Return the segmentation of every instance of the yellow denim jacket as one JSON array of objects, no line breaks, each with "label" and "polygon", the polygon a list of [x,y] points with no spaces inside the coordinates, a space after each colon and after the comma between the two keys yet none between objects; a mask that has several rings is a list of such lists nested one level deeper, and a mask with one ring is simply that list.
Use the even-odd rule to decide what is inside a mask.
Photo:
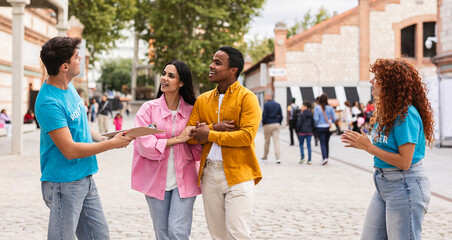
[{"label": "yellow denim jacket", "polygon": [[[197,121],[207,123],[210,130],[207,143],[203,144],[203,151],[201,157],[200,168],[198,178],[198,185],[200,185],[200,181],[207,158],[213,142],[217,143],[221,147],[223,160],[223,167],[228,185],[230,186],[253,179],[256,185],[262,179],[262,175],[255,152],[255,144],[254,140],[261,120],[261,110],[257,98],[254,93],[249,90],[236,81],[228,88],[222,101],[220,112],[220,122],[224,120],[233,120],[236,130],[231,132],[220,132],[213,130],[213,123],[218,123],[218,116],[219,92],[216,88],[203,94],[198,97],[195,103],[189,120],[188,125],[195,126]],[[194,144],[199,142],[192,139],[188,142]]]}]

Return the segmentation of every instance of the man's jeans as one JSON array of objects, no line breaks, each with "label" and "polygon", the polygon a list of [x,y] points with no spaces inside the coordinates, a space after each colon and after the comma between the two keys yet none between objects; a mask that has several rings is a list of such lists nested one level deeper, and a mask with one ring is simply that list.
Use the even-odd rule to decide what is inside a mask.
[{"label": "man's jeans", "polygon": [[375,192],[368,209],[361,239],[365,240],[384,239],[421,239],[423,217],[427,212],[430,199],[430,186],[428,178],[424,174],[423,164],[420,162],[412,165],[410,169],[406,171],[390,168],[376,168],[374,175],[374,181],[376,188]]},{"label": "man's jeans", "polygon": [[300,145],[301,159],[305,159],[304,150],[303,144],[304,146],[304,141],[306,138],[306,142],[308,157],[308,161],[311,161],[311,141],[312,135],[298,135],[299,143]]},{"label": "man's jeans", "polygon": [[194,203],[196,199],[196,196],[187,198],[180,198],[178,187],[170,191],[165,191],[165,196],[163,201],[152,197],[146,196],[146,198],[150,211],[157,240],[188,240],[191,232],[192,219]]},{"label": "man's jeans", "polygon": [[43,181],[41,185],[42,189],[43,198],[46,204],[50,209],[50,214],[48,232],[48,240],[59,239],[72,240],[77,238],[83,240],[90,240],[109,239],[109,231],[107,222],[103,212],[99,195],[93,177],[91,175],[74,182],[60,183]]}]

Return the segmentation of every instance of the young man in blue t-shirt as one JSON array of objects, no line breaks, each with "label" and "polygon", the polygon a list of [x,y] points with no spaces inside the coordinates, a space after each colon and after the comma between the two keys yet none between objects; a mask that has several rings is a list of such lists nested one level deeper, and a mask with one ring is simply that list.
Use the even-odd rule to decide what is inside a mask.
[{"label": "young man in blue t-shirt", "polygon": [[40,150],[42,192],[44,201],[50,209],[50,214],[48,230],[48,239],[75,239],[76,235],[78,239],[109,239],[109,231],[95,183],[92,177],[98,170],[97,162],[95,154],[111,149],[125,147],[134,139],[120,134],[111,139],[107,140],[99,134],[89,129],[84,102],[80,97],[70,81],[80,73],[80,58],[78,48],[81,41],[79,38],[61,37],[54,37],[43,45],[40,56],[47,70],[49,76],[42,86],[37,98],[35,108],[37,119],[41,127]]}]

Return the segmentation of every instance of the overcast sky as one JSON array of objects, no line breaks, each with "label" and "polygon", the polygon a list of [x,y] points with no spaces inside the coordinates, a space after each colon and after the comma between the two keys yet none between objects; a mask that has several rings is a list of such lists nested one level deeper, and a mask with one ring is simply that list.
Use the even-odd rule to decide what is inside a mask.
[{"label": "overcast sky", "polygon": [[295,22],[295,19],[301,20],[304,14],[311,8],[311,14],[314,14],[322,6],[326,7],[331,16],[335,10],[339,14],[358,6],[358,0],[266,0],[259,16],[253,19],[250,25],[250,30],[244,37],[248,40],[253,38],[253,36],[257,34],[259,38],[268,37],[274,37],[273,31],[275,24],[279,21],[285,22],[288,26],[292,26]]}]

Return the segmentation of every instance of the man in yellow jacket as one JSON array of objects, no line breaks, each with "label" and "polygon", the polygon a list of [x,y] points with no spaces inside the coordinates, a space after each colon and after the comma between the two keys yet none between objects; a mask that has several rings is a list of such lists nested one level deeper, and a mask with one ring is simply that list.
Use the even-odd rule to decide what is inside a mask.
[{"label": "man in yellow jacket", "polygon": [[202,182],[203,201],[209,231],[213,239],[250,239],[250,224],[252,212],[254,193],[254,185],[260,181],[262,176],[255,152],[255,145],[254,141],[261,119],[261,112],[257,98],[254,93],[242,86],[237,79],[243,69],[244,61],[242,53],[237,49],[225,46],[220,48],[215,54],[209,67],[209,81],[218,84],[216,88],[199,96],[194,106],[188,125],[198,126],[191,133],[193,143],[202,143],[203,147],[198,182]]}]

